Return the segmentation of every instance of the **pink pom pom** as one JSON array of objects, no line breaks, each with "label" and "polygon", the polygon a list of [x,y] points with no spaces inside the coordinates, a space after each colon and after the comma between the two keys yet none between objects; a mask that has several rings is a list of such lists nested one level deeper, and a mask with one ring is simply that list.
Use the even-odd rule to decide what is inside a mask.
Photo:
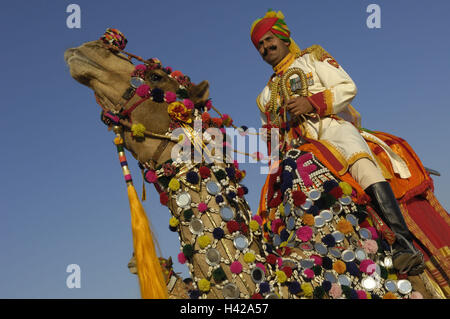
[{"label": "pink pom pom", "polygon": [[278,231],[279,227],[283,224],[282,220],[278,218],[278,219],[273,220],[271,224],[271,229],[273,233],[278,233]]},{"label": "pink pom pom", "polygon": [[357,290],[356,293],[357,293],[358,299],[367,299],[367,296],[365,291],[363,290]]},{"label": "pink pom pom", "polygon": [[144,71],[144,73],[147,69],[147,66],[143,64],[138,64],[140,65],[136,65],[135,70],[138,71]]},{"label": "pink pom pom", "polygon": [[234,261],[230,266],[230,268],[231,272],[237,274],[241,273],[243,268],[241,263],[238,261]]},{"label": "pink pom pom", "polygon": [[236,169],[239,169],[239,164],[237,160],[233,160],[235,161],[233,163]]},{"label": "pink pom pom", "polygon": [[266,268],[265,267],[262,263],[256,263],[256,267],[258,267],[263,270],[264,274],[266,272]]},{"label": "pink pom pom", "polygon": [[342,296],[342,290],[339,284],[333,283],[332,282],[331,290],[330,288],[329,294],[332,298],[336,299]]},{"label": "pink pom pom", "polygon": [[360,270],[365,273],[370,275],[371,274],[375,272],[376,268],[376,267],[375,263],[371,260],[370,259],[366,259],[362,261],[361,260],[360,266]]},{"label": "pink pom pom", "polygon": [[202,202],[198,204],[198,210],[203,213],[204,212],[208,209],[208,207],[206,203]]},{"label": "pink pom pom", "polygon": [[310,279],[314,278],[314,271],[311,269],[305,269],[304,271],[304,275],[308,278]]},{"label": "pink pom pom", "polygon": [[178,260],[181,264],[185,264],[186,260],[187,260],[183,252],[180,252],[178,255]]},{"label": "pink pom pom", "polygon": [[260,226],[261,226],[263,221],[262,220],[261,216],[259,215],[255,215],[251,218],[256,221],[257,221]]},{"label": "pink pom pom", "polygon": [[377,253],[378,249],[378,245],[376,241],[372,240],[367,240],[362,243],[362,247],[365,251],[365,252],[369,254],[373,254]]},{"label": "pink pom pom", "polygon": [[165,99],[167,103],[171,103],[176,101],[177,97],[175,93],[173,92],[168,91],[166,92],[165,93]]},{"label": "pink pom pom", "polygon": [[207,100],[206,104],[205,102],[205,107],[206,107],[208,111],[212,108],[212,104],[211,100]]},{"label": "pink pom pom", "polygon": [[136,94],[142,98],[149,98],[150,96],[150,87],[148,85],[144,84],[141,84],[136,90]]},{"label": "pink pom pom", "polygon": [[157,182],[157,176],[155,172],[151,170],[150,170],[146,172],[145,177],[146,181],[150,183],[154,183]]},{"label": "pink pom pom", "polygon": [[321,257],[317,255],[312,255],[310,258],[314,260],[314,264],[317,265],[321,266],[322,264],[322,257]]},{"label": "pink pom pom", "polygon": [[377,232],[375,228],[371,226],[367,227],[367,229],[371,232],[372,236],[373,241],[374,240],[378,239],[378,237],[379,237]]},{"label": "pink pom pom", "polygon": [[278,257],[277,260],[278,267],[281,268],[283,262],[281,257]]},{"label": "pink pom pom", "polygon": [[299,228],[296,233],[297,236],[300,240],[305,242],[310,240],[313,234],[313,229],[308,226],[303,226]]},{"label": "pink pom pom", "polygon": [[222,134],[226,134],[226,129],[222,127],[221,129],[220,127],[220,130]]},{"label": "pink pom pom", "polygon": [[183,103],[186,107],[187,109],[192,110],[194,107],[194,103],[189,99],[185,99],[184,98]]}]

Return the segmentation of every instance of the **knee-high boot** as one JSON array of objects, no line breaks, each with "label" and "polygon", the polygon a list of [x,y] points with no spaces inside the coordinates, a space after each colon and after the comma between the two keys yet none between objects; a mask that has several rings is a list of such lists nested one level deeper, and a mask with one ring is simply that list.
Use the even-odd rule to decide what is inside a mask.
[{"label": "knee-high boot", "polygon": [[380,216],[396,235],[396,240],[393,245],[393,262],[394,266],[398,271],[412,275],[420,274],[425,268],[422,253],[415,248],[413,244],[413,237],[408,228],[394,194],[388,182],[384,181],[382,182],[374,183],[365,189],[365,191],[371,198],[373,207]]}]

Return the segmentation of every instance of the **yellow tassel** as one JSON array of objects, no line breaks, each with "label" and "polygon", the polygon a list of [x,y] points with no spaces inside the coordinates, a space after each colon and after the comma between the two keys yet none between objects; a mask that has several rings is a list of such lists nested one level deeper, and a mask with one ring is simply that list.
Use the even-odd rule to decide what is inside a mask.
[{"label": "yellow tassel", "polygon": [[168,299],[168,294],[165,281],[158,257],[155,250],[155,246],[153,242],[153,237],[146,214],[139,199],[136,191],[133,185],[131,183],[127,188],[131,214],[131,221],[133,237],[133,241],[141,293],[141,297],[144,299]]}]

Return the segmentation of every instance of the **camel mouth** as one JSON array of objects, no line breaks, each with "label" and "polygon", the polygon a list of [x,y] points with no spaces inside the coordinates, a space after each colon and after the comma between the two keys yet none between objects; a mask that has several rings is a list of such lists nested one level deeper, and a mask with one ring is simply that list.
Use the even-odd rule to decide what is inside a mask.
[{"label": "camel mouth", "polygon": [[101,70],[105,70],[105,68],[89,58],[85,55],[79,50],[75,48],[71,48],[71,49],[66,50],[64,54],[64,59],[66,63],[69,67],[73,61],[77,61],[82,63],[87,64],[97,69]]}]

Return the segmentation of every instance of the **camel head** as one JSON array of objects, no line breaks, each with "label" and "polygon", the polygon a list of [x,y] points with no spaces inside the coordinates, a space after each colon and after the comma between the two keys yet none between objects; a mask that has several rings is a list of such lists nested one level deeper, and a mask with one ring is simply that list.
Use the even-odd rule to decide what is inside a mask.
[{"label": "camel head", "polygon": [[[106,109],[110,111],[118,111],[125,105],[124,109],[128,108],[141,98],[135,94],[127,103],[124,93],[131,88],[130,81],[136,66],[132,63],[128,57],[119,50],[113,50],[101,40],[87,42],[78,47],[67,49],[64,54],[64,59],[69,67],[71,76],[80,83],[92,89],[95,93],[98,102]],[[158,59],[150,59],[143,62],[149,67],[141,75],[143,82],[153,90],[157,88],[165,92],[175,92],[179,89],[181,84],[185,84],[187,96],[195,105],[202,105],[207,101],[209,93],[209,84],[206,80],[197,85],[190,83],[180,83],[179,72],[171,72],[170,68],[163,68]],[[161,101],[156,102],[152,99],[148,99],[139,105],[129,116],[130,123],[141,123],[148,131],[159,134],[164,134],[169,128],[171,120],[167,110],[168,103]],[[124,129],[123,135],[126,148],[142,163],[152,158],[159,142],[152,138],[135,138],[129,129]]]}]

